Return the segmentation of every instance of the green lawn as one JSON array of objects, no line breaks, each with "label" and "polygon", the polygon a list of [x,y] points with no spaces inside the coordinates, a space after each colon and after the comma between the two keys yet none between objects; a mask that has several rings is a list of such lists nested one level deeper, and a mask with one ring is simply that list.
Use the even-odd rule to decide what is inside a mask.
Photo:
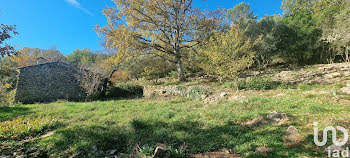
[{"label": "green lawn", "polygon": [[[350,120],[350,107],[345,97],[337,96],[330,89],[335,86],[305,86],[301,88],[286,90],[276,90],[261,92],[252,92],[248,99],[233,102],[223,101],[216,104],[205,104],[199,101],[195,101],[185,98],[176,98],[169,100],[151,100],[145,99],[127,100],[99,101],[86,103],[58,102],[49,104],[21,105],[10,107],[0,108],[0,122],[10,121],[19,117],[31,118],[48,117],[57,119],[55,126],[40,129],[43,131],[54,130],[54,135],[25,144],[29,146],[38,145],[54,157],[63,157],[76,154],[83,157],[89,156],[93,157],[98,156],[92,149],[95,145],[98,150],[106,151],[114,149],[119,153],[132,154],[142,156],[151,156],[157,143],[163,143],[167,144],[173,157],[183,157],[187,154],[200,153],[225,149],[231,149],[244,157],[254,157],[253,151],[259,146],[264,146],[274,149],[269,153],[269,157],[283,157],[322,156],[323,149],[313,145],[313,121],[319,122],[319,128],[331,125],[340,125],[350,128],[346,120]],[[273,111],[288,113],[291,124],[297,128],[305,139],[301,145],[291,147],[283,144],[282,137],[288,126],[278,126],[266,125],[255,127],[242,126],[241,123]],[[13,146],[16,141],[12,139],[3,139],[2,145]],[[317,91],[328,89],[329,93],[318,94]],[[284,93],[284,97],[275,97],[274,94]],[[253,95],[257,93],[262,95]]]}]

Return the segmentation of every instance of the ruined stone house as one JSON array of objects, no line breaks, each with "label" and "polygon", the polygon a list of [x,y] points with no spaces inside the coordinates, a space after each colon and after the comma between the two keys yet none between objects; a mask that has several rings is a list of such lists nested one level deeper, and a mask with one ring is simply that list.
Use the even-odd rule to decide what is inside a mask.
[{"label": "ruined stone house", "polygon": [[18,77],[16,94],[15,99],[16,102],[29,103],[44,102],[48,102],[60,100],[78,101],[82,101],[96,97],[102,92],[103,80],[101,76],[84,69],[80,69],[74,66],[65,63],[59,62],[50,62],[52,63],[47,63],[24,67],[18,69],[19,73]]}]

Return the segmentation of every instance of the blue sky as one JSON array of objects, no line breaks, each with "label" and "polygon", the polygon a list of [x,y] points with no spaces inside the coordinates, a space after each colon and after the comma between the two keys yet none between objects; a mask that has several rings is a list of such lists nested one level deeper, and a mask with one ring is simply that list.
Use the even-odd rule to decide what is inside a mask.
[{"label": "blue sky", "polygon": [[[0,0],[0,24],[17,25],[17,30],[20,34],[7,42],[16,46],[17,49],[25,47],[48,49],[56,46],[63,54],[69,54],[77,48],[89,48],[92,50],[102,50],[101,42],[104,40],[99,38],[93,29],[97,23],[102,26],[106,24],[106,19],[101,12],[107,6],[114,6],[114,3],[110,0]],[[199,0],[194,0],[194,6],[196,7],[214,9],[220,6],[228,9],[241,2],[245,2],[250,4],[255,14],[260,17],[265,15],[280,14],[283,12],[280,8],[282,0],[209,0],[205,1]]]}]

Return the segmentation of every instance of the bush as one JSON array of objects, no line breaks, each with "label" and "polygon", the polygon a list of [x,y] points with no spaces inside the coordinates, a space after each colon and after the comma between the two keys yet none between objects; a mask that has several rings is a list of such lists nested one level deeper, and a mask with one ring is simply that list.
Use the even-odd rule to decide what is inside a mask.
[{"label": "bush", "polygon": [[237,88],[241,90],[241,89],[254,90],[264,90],[275,89],[281,84],[278,82],[270,80],[272,79],[270,78],[256,77],[252,77],[248,80],[244,80],[240,81],[237,82]]},{"label": "bush", "polygon": [[118,99],[125,98],[141,98],[143,95],[143,87],[141,86],[129,84],[121,84],[123,85],[119,85],[111,87],[107,91],[105,95],[105,98],[114,98]]},{"label": "bush", "polygon": [[220,82],[226,79],[234,79],[239,75],[241,71],[245,70],[251,66],[254,62],[254,53],[255,55],[254,47],[261,39],[260,37],[254,40],[250,39],[246,34],[247,29],[242,29],[237,26],[232,26],[231,29],[226,32],[217,32],[213,34],[210,38],[208,42],[200,53],[202,60],[200,66],[204,71],[208,75],[216,78],[220,80]]},{"label": "bush", "polygon": [[15,89],[11,90],[6,89],[0,86],[0,107],[3,106],[10,106],[14,104],[14,102],[16,91]]},{"label": "bush", "polygon": [[188,97],[189,97],[194,100],[200,100],[204,98],[206,98],[204,97],[210,94],[210,92],[209,91],[199,87],[195,86],[196,87],[192,87],[189,91],[188,93]]}]

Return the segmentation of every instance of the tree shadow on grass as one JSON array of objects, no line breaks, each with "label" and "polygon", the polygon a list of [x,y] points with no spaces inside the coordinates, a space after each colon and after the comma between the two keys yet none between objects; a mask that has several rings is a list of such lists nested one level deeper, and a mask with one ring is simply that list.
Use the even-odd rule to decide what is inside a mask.
[{"label": "tree shadow on grass", "polygon": [[13,119],[14,118],[24,115],[26,115],[30,113],[30,109],[26,107],[21,107],[18,106],[14,107],[0,107],[0,122],[1,122]]},{"label": "tree shadow on grass", "polygon": [[[213,151],[217,151],[223,149],[233,149],[233,151],[243,156],[252,157],[260,157],[257,155],[252,154],[256,147],[265,145],[269,148],[272,148],[272,152],[269,153],[268,157],[298,157],[303,155],[308,156],[320,156],[313,152],[311,142],[294,147],[290,147],[283,144],[282,137],[286,128],[285,126],[274,126],[271,128],[262,128],[257,127],[253,128],[248,127],[237,124],[228,123],[224,125],[207,127],[204,123],[193,121],[183,121],[167,122],[151,120],[133,120],[130,127],[125,128],[115,127],[108,127],[102,124],[101,125],[74,127],[57,130],[55,136],[44,141],[53,147],[51,152],[63,154],[62,156],[68,156],[66,154],[80,153],[81,157],[86,157],[89,153],[93,152],[94,145],[100,151],[117,150],[118,153],[133,153],[136,144],[141,147],[150,147],[154,149],[157,143],[164,143],[174,149],[186,148],[186,153],[191,154],[201,153]],[[252,153],[247,155],[246,153]]]}]

